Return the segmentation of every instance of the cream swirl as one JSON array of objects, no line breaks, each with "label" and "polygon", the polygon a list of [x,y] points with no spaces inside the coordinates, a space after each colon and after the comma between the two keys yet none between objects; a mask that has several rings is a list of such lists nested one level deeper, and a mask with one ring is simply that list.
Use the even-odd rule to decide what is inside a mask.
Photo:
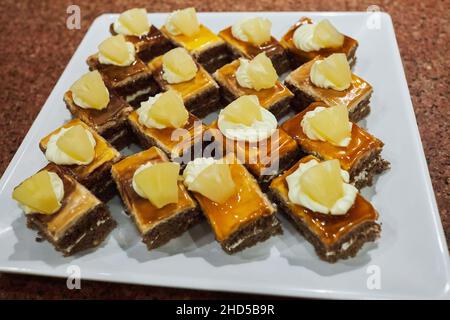
[{"label": "cream swirl", "polygon": [[148,162],[144,164],[137,168],[133,175],[132,182],[132,186],[134,190],[140,197],[148,199],[145,193],[139,186],[136,182],[135,179],[137,175],[138,174],[144,170],[152,166],[153,164],[150,162]]},{"label": "cream swirl", "polygon": [[314,40],[314,32],[316,25],[314,24],[303,24],[296,29],[293,35],[293,40],[295,47],[304,51],[307,52],[320,50],[323,47]]},{"label": "cream swirl", "polygon": [[243,58],[239,58],[240,65],[239,66],[235,73],[236,79],[238,83],[241,87],[249,88],[253,88],[252,80],[251,79],[248,72],[249,65],[250,61],[247,59]]},{"label": "cream swirl", "polygon": [[185,168],[183,173],[183,177],[184,183],[188,189],[189,189],[192,184],[200,173],[205,169],[211,165],[215,163],[216,163],[220,162],[211,157],[207,157],[209,158],[197,158],[187,163],[186,168]]}]

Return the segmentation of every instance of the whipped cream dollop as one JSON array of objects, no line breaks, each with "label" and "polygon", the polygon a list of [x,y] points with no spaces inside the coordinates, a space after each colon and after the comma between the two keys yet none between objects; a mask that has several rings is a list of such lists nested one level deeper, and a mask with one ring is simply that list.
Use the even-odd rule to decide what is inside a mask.
[{"label": "whipped cream dollop", "polygon": [[147,197],[143,190],[139,187],[135,180],[136,175],[142,171],[152,166],[154,164],[150,162],[148,162],[137,168],[133,175],[132,182],[132,186],[134,190],[140,197],[148,199],[147,198]]},{"label": "whipped cream dollop", "polygon": [[253,84],[248,72],[248,71],[250,60],[243,58],[239,58],[240,65],[239,66],[235,73],[236,79],[238,83],[241,87],[249,88],[253,88]]},{"label": "whipped cream dollop", "polygon": [[162,123],[151,117],[150,112],[151,109],[162,94],[163,93],[160,93],[152,97],[149,97],[147,101],[141,102],[141,106],[136,111],[138,115],[138,121],[143,125],[149,128],[163,129],[167,127],[166,125]]},{"label": "whipped cream dollop", "polygon": [[[137,36],[139,37],[144,35],[148,33],[152,25],[152,24],[148,19],[148,29],[138,34],[129,29],[126,25],[122,24],[119,17],[113,24],[113,29],[115,33],[125,35]],[[146,10],[144,9],[139,9],[137,10],[142,10],[142,14],[146,16],[147,14]]]},{"label": "whipped cream dollop", "polygon": [[132,64],[135,60],[135,48],[133,44],[127,41],[125,43],[128,54],[127,59],[120,63],[109,58],[101,53],[101,50],[98,54],[98,59],[101,64],[111,65],[124,66],[128,66]]},{"label": "whipped cream dollop", "polygon": [[[56,164],[63,165],[70,165],[74,164],[81,165],[85,165],[91,163],[93,158],[88,160],[90,161],[83,162],[73,158],[60,149],[57,144],[58,139],[66,132],[71,128],[62,128],[58,133],[51,136],[48,142],[47,147],[45,154],[47,160]],[[93,148],[97,145],[95,139],[90,131],[86,129],[84,129]]]},{"label": "whipped cream dollop", "polygon": [[323,214],[340,215],[347,213],[354,203],[358,190],[353,185],[349,184],[349,175],[347,171],[341,169],[341,175],[343,182],[343,189],[344,195],[339,199],[335,203],[331,208],[329,208],[313,200],[309,196],[302,192],[300,184],[300,177],[309,169],[319,164],[317,160],[313,159],[305,163],[300,164],[298,168],[290,175],[285,178],[288,185],[288,197],[290,201],[294,203],[310,209],[311,211],[318,212]]},{"label": "whipped cream dollop", "polygon": [[224,163],[211,157],[207,157],[209,158],[197,158],[187,163],[186,168],[185,167],[183,174],[183,180],[186,187],[190,190],[190,187],[200,173],[205,169],[211,165],[215,163]]},{"label": "whipped cream dollop", "polygon": [[313,36],[316,25],[314,24],[303,24],[296,29],[293,35],[293,42],[295,47],[306,52],[315,51],[319,50],[323,47],[315,41]]},{"label": "whipped cream dollop", "polygon": [[243,124],[228,121],[223,115],[221,111],[218,117],[218,128],[226,137],[230,139],[239,141],[256,142],[269,138],[277,129],[277,119],[271,112],[261,107],[262,120],[257,120],[253,122],[251,126],[247,126]]},{"label": "whipped cream dollop", "polygon": [[[64,197],[64,185],[62,180],[56,173],[52,172],[48,172],[50,179],[50,181],[53,191],[54,192],[60,208],[61,202]],[[19,202],[18,204],[25,213],[25,214],[36,213],[36,210],[29,207]]]},{"label": "whipped cream dollop", "polygon": [[338,91],[342,91],[350,87],[350,82],[341,87],[336,85],[329,80],[323,73],[319,71],[318,65],[319,65],[324,62],[321,60],[317,60],[319,61],[315,61],[311,68],[310,73],[310,79],[312,83],[316,86],[321,88],[330,89],[330,88]]},{"label": "whipped cream dollop", "polygon": [[[326,107],[318,106],[313,110],[306,113],[303,118],[301,122],[301,126],[303,130],[303,131],[309,139],[314,140],[327,141],[324,137],[311,126],[309,120],[315,116],[318,113],[326,109]],[[348,146],[351,140],[351,136],[341,140],[340,142],[336,144],[337,146],[344,147]],[[349,121],[348,124],[351,131],[352,126],[352,122]]]}]

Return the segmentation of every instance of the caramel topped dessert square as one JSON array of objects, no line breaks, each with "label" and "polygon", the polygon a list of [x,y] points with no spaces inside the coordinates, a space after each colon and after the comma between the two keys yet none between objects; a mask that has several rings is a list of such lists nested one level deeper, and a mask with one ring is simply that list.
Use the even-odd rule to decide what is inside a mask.
[{"label": "caramel topped dessert square", "polygon": [[149,250],[156,248],[179,236],[202,219],[202,214],[197,208],[196,202],[191,198],[183,184],[178,178],[179,172],[179,164],[170,162],[164,152],[156,147],[149,149],[130,156],[112,166],[112,174],[126,209],[132,218],[143,238],[144,242]]},{"label": "caramel topped dessert square", "polygon": [[280,42],[287,52],[291,64],[291,68],[295,69],[305,63],[319,56],[326,57],[334,53],[344,53],[351,67],[356,63],[356,50],[358,46],[358,42],[354,39],[348,36],[339,33],[331,23],[326,19],[318,23],[314,23],[309,17],[302,17],[299,21],[292,26],[282,38]]},{"label": "caramel topped dessert square", "polygon": [[110,175],[110,171],[112,164],[120,160],[120,153],[96,132],[87,125],[78,119],[73,119],[61,127],[55,130],[41,140],[39,146],[44,153],[47,159],[75,178],[79,182],[89,189],[92,193],[102,200],[107,202],[115,193],[115,187]]},{"label": "caramel topped dessert square", "polygon": [[[345,105],[349,111],[350,120],[353,122],[358,122],[367,116],[370,112],[370,100],[373,90],[370,84],[350,71],[347,62],[347,67],[349,74],[346,85],[340,87],[333,85],[332,81],[338,82],[342,79],[328,79],[332,76],[337,78],[345,73],[333,64],[329,63],[331,67],[323,72],[317,68],[313,68],[314,64],[324,61],[320,56],[300,66],[289,74],[285,81],[286,86],[294,93],[295,97],[292,101],[292,106],[299,111],[303,110],[313,102],[317,101],[321,101],[328,106]],[[343,56],[340,54],[334,54],[325,59],[330,59],[334,58],[338,55]]]},{"label": "caramel topped dessert square", "polygon": [[356,188],[348,184],[345,172],[341,172],[336,159],[320,163],[318,159],[312,156],[303,158],[291,168],[273,180],[270,186],[271,197],[282,211],[296,227],[301,234],[313,245],[318,256],[323,260],[333,263],[339,260],[354,257],[365,243],[375,241],[380,235],[381,227],[377,222],[378,214],[372,205],[358,193]]},{"label": "caramel topped dessert square", "polygon": [[49,242],[60,252],[65,256],[69,256],[85,250],[97,247],[104,241],[112,230],[116,227],[116,223],[113,219],[106,205],[93,195],[90,191],[59,167],[54,164],[49,164],[40,171],[27,179],[14,189],[12,197],[24,211],[26,215],[28,227],[37,231],[39,236]]},{"label": "caramel topped dessert square", "polygon": [[324,120],[321,128],[319,122],[318,129],[325,137],[317,139],[314,135],[317,131],[309,124],[305,124],[315,113],[325,108],[323,103],[317,102],[312,104],[303,111],[285,122],[281,126],[290,136],[296,140],[303,152],[314,155],[323,160],[338,159],[342,168],[350,173],[350,181],[359,189],[363,187],[372,185],[374,176],[389,168],[389,163],[382,158],[381,154],[384,143],[354,123],[351,123],[348,132],[348,136],[343,139],[347,142],[339,145],[331,135],[335,132],[340,124],[336,121],[339,115],[334,116],[330,114],[330,120]]}]

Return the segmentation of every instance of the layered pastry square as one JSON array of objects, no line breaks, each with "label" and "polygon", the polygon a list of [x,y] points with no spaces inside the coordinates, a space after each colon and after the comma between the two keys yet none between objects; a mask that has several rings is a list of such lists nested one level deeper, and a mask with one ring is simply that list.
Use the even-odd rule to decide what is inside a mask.
[{"label": "layered pastry square", "polygon": [[290,67],[286,52],[279,42],[271,34],[271,23],[269,19],[258,17],[252,17],[237,22],[233,25],[224,29],[219,32],[219,36],[226,42],[235,57],[243,57],[249,59],[251,59],[263,52],[270,58],[278,74],[282,74],[290,69]]},{"label": "layered pastry square", "polygon": [[174,161],[185,164],[196,156],[202,153],[206,140],[203,135],[206,129],[201,120],[186,110],[181,95],[174,90],[170,90],[152,97],[147,101],[142,103],[140,108],[130,114],[128,118],[129,123],[141,147],[145,149],[155,146],[162,150]]},{"label": "layered pastry square", "polygon": [[55,130],[41,140],[39,146],[42,151],[50,162],[54,164],[73,177],[87,188],[96,196],[103,201],[109,200],[115,193],[115,185],[111,178],[110,171],[112,164],[120,160],[120,153],[109,143],[97,133],[79,119],[74,119]]},{"label": "layered pastry square", "polygon": [[313,155],[323,160],[338,159],[342,169],[347,171],[350,176],[350,182],[359,189],[363,187],[372,185],[374,176],[389,168],[389,162],[383,159],[381,155],[384,143],[354,123],[349,122],[347,109],[343,106],[331,107],[324,107],[322,102],[317,102],[312,104],[306,109],[285,122],[281,126],[286,132],[296,140],[301,149],[304,153]]},{"label": "layered pastry square", "polygon": [[226,253],[231,254],[252,246],[282,232],[280,223],[276,217],[276,209],[262,191],[254,178],[245,168],[242,164],[238,163],[234,156],[230,155],[220,160],[215,160],[211,158],[197,158],[187,164],[183,174],[185,184],[195,197],[214,232],[216,239]]},{"label": "layered pastry square", "polygon": [[114,91],[128,103],[133,106],[138,107],[140,102],[159,92],[159,88],[152,75],[151,71],[143,61],[137,57],[136,50],[133,43],[129,42],[122,34],[106,38],[98,47],[99,52],[88,57],[87,62],[90,70],[98,70],[108,88]]},{"label": "layered pastry square", "polygon": [[333,54],[326,58],[318,57],[304,64],[290,73],[285,81],[286,86],[294,93],[295,97],[290,104],[300,112],[313,102],[317,101],[321,101],[328,106],[344,105],[348,108],[351,122],[356,122],[360,121],[370,113],[370,100],[373,90],[371,85],[361,78],[351,72],[347,61],[345,55],[341,54]]},{"label": "layered pastry square", "polygon": [[90,191],[59,167],[53,164],[49,164],[40,171],[24,181],[14,189],[12,196],[18,203],[25,213],[28,227],[37,231],[39,238],[44,239],[51,243],[57,251],[61,252],[65,256],[69,256],[85,250],[94,248],[102,244],[109,234],[116,226],[116,222],[112,217],[106,205],[93,195]]},{"label": "layered pastry square", "polygon": [[78,118],[88,125],[101,135],[119,150],[131,143],[132,137],[127,121],[128,115],[132,112],[133,108],[114,92],[106,87],[99,72],[97,71],[91,71],[83,76],[73,84],[71,88],[64,94],[64,101],[68,109],[74,117]]},{"label": "layered pastry square", "polygon": [[378,213],[372,205],[358,193],[357,189],[348,183],[348,173],[340,168],[337,160],[331,160],[323,162],[312,156],[303,158],[291,168],[273,180],[270,186],[271,197],[281,211],[285,214],[307,241],[313,245],[318,256],[323,260],[333,263],[339,260],[354,257],[365,243],[374,241],[380,236],[381,228],[377,221]]},{"label": "layered pastry square", "polygon": [[327,19],[314,23],[309,17],[302,17],[299,21],[294,24],[281,39],[280,42],[287,52],[292,69],[295,69],[301,65],[319,56],[326,57],[334,53],[341,53],[345,54],[350,65],[353,66],[356,61],[356,50],[358,46],[358,42],[354,39],[348,36],[341,34]]},{"label": "layered pastry square", "polygon": [[274,177],[297,161],[300,156],[300,151],[295,141],[285,132],[277,126],[277,121],[274,115],[259,105],[258,100],[256,96],[242,96],[223,109],[218,116],[218,120],[213,122],[209,128],[209,132],[214,138],[214,142],[221,150],[223,154],[233,153],[238,159],[256,178],[262,189],[265,190],[270,182]]},{"label": "layered pastry square", "polygon": [[185,48],[195,59],[199,63],[209,72],[213,72],[232,60],[232,55],[228,47],[223,40],[204,25],[199,22],[194,8],[188,8],[180,10],[176,10],[169,15],[165,24],[160,30],[172,41],[174,45]]},{"label": "layered pastry square", "polygon": [[144,242],[149,250],[156,248],[179,236],[202,219],[202,215],[196,204],[187,191],[179,177],[180,166],[176,163],[170,162],[165,154],[159,148],[153,147],[147,150],[132,155],[113,165],[111,172],[127,211],[133,220],[142,237]]},{"label": "layered pastry square", "polygon": [[290,102],[294,95],[278,80],[278,76],[270,59],[269,60],[264,52],[250,60],[243,58],[238,59],[224,66],[216,71],[213,75],[221,89],[221,96],[225,104],[231,103],[234,100],[244,95],[256,95],[261,105],[275,115],[279,119],[289,112]]},{"label": "layered pastry square", "polygon": [[136,8],[125,11],[121,14],[115,22],[110,25],[110,31],[112,35],[116,35],[120,34],[124,35],[126,40],[134,45],[137,57],[144,62],[148,62],[158,56],[163,54],[173,48],[172,42],[164,36],[159,29],[154,26],[148,19],[146,9],[142,8]]},{"label": "layered pastry square", "polygon": [[174,90],[181,94],[185,105],[188,111],[198,117],[203,117],[212,112],[220,108],[220,102],[219,87],[212,77],[203,67],[196,63],[184,48],[175,48],[163,55],[152,60],[149,64],[149,66],[153,73],[155,79],[162,91],[166,91],[170,89]]}]

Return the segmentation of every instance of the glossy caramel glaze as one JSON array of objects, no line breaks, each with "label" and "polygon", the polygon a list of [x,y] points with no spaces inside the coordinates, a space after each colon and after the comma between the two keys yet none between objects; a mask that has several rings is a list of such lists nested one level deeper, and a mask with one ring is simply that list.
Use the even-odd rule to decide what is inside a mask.
[{"label": "glossy caramel glaze", "polygon": [[164,80],[163,78],[162,55],[150,61],[149,66],[152,71],[154,78],[163,89],[165,91],[172,89],[180,93],[184,101],[186,101],[212,87],[217,87],[217,85],[211,76],[201,66],[197,64],[198,70],[196,75],[193,79],[181,83],[171,84]]},{"label": "glossy caramel glaze", "polygon": [[191,146],[195,143],[201,142],[202,135],[206,128],[196,116],[190,114],[187,123],[181,128],[167,128],[161,129],[153,128],[149,128],[139,122],[139,117],[136,110],[129,115],[128,120],[132,126],[139,129],[140,132],[150,138],[155,140],[161,148],[165,149],[164,151],[170,154],[180,155]]},{"label": "glossy caramel glaze", "polygon": [[344,105],[348,107],[349,109],[355,106],[365,98],[372,93],[372,87],[369,83],[352,73],[350,87],[342,91],[338,91],[333,89],[327,89],[318,87],[313,84],[310,79],[310,71],[312,66],[316,60],[320,60],[320,56],[314,59],[304,64],[289,74],[286,81],[295,86],[301,91],[312,97],[317,101],[322,101],[329,106]]},{"label": "glossy caramel glaze", "polygon": [[361,159],[372,153],[372,151],[383,147],[383,142],[379,140],[355,124],[352,125],[351,140],[347,147],[342,147],[336,146],[326,141],[314,140],[309,139],[303,131],[301,124],[302,119],[307,112],[311,111],[320,106],[324,106],[324,104],[320,102],[315,102],[309,106],[303,111],[293,117],[282,124],[282,129],[293,138],[295,139],[303,151],[309,153],[316,155],[325,160],[338,159],[343,169],[348,171]]},{"label": "glossy caramel glaze", "polygon": [[102,134],[108,128],[116,125],[122,121],[124,121],[133,108],[120,97],[115,94],[110,92],[110,101],[106,108],[100,110],[88,108],[87,109],[77,106],[73,100],[72,93],[71,91],[66,91],[64,98],[65,102],[69,105],[72,113],[86,123]]},{"label": "glossy caramel glaze", "polygon": [[113,162],[117,161],[120,157],[120,153],[113,147],[103,138],[82,121],[78,119],[73,119],[61,127],[57,129],[45,137],[40,141],[40,146],[41,150],[45,153],[47,146],[48,142],[52,136],[59,133],[62,127],[66,129],[77,125],[81,125],[91,133],[94,138],[96,142],[94,159],[91,163],[84,165],[60,165],[69,170],[77,179],[82,180],[86,179],[89,175],[97,169],[109,162]]},{"label": "glossy caramel glaze", "polygon": [[45,227],[47,234],[56,241],[63,236],[66,231],[79,220],[82,216],[101,203],[90,191],[70,177],[64,174],[62,170],[53,164],[49,164],[43,169],[56,173],[62,179],[64,187],[64,195],[61,208],[52,215],[34,214],[35,216]]},{"label": "glossy caramel glaze", "polygon": [[[164,35],[156,27],[152,25],[148,33],[144,35],[140,36],[126,35],[125,36],[126,41],[134,44],[137,52],[139,52],[156,43],[158,43],[165,40],[166,39]],[[115,35],[118,34],[114,31],[113,27],[113,24],[111,24],[110,29],[111,33]]]},{"label": "glossy caramel glaze", "polygon": [[240,65],[240,60],[236,60],[224,66],[217,71],[216,76],[219,82],[223,82],[226,88],[228,88],[233,94],[237,96],[250,95],[256,95],[258,98],[261,105],[265,108],[269,108],[278,102],[285,98],[293,95],[290,90],[285,87],[281,82],[277,81],[272,88],[257,90],[249,88],[241,87],[237,81],[235,74]]},{"label": "glossy caramel glaze", "polygon": [[181,181],[178,184],[178,203],[171,203],[159,209],[154,206],[148,199],[140,197],[134,190],[132,185],[132,181],[134,173],[140,166],[149,162],[156,163],[169,161],[164,153],[155,146],[149,149],[130,156],[113,165],[112,170],[113,177],[118,187],[122,199],[126,205],[129,212],[133,217],[138,228],[143,235],[158,223],[170,217],[188,209],[196,207],[195,203],[189,195]]},{"label": "glossy caramel glaze", "polygon": [[359,194],[357,194],[355,201],[353,205],[345,215],[327,215],[312,211],[300,205],[295,204],[289,201],[288,194],[288,185],[286,181],[286,177],[293,173],[301,163],[305,163],[313,159],[319,160],[311,155],[303,158],[298,162],[294,166],[272,181],[270,188],[281,196],[292,212],[327,246],[331,246],[337,242],[355,228],[363,223],[377,220],[378,214],[372,205]]},{"label": "glossy caramel glaze", "polygon": [[312,24],[313,22],[310,18],[302,17],[295,25],[290,28],[280,41],[281,45],[292,53],[301,58],[305,62],[313,59],[318,56],[326,57],[334,53],[345,53],[349,57],[356,48],[358,46],[358,42],[354,39],[350,37],[344,35],[344,42],[342,46],[337,48],[325,48],[315,51],[311,51],[307,52],[300,49],[296,47],[293,41],[293,36],[297,28],[303,25],[308,24]]},{"label": "glossy caramel glaze", "polygon": [[223,40],[215,34],[209,29],[205,26],[201,24],[199,31],[195,35],[191,36],[183,35],[185,34],[174,35],[167,31],[164,25],[161,28],[161,32],[165,34],[169,39],[182,46],[187,50],[192,53],[199,53],[211,47],[219,45],[223,43]]},{"label": "glossy caramel glaze", "polygon": [[280,159],[288,154],[297,150],[297,143],[287,133],[280,129],[277,130],[272,136],[267,139],[262,140],[256,143],[251,143],[244,141],[231,140],[224,136],[218,127],[217,121],[214,121],[209,128],[215,139],[222,147],[223,154],[234,153],[237,157],[254,175],[259,177],[265,174],[273,174],[278,172],[278,161]]},{"label": "glossy caramel glaze", "polygon": [[265,52],[268,57],[270,58],[275,55],[282,54],[284,51],[283,47],[280,44],[274,37],[271,37],[271,40],[264,44],[258,46],[254,45],[249,42],[245,42],[240,40],[236,38],[232,35],[232,28],[231,26],[219,32],[219,36],[223,39],[232,47],[240,52],[244,57],[248,58],[252,58],[256,56],[261,52]]},{"label": "glossy caramel glaze", "polygon": [[207,217],[215,233],[217,240],[221,242],[230,237],[234,232],[261,217],[274,214],[275,210],[265,196],[264,196],[255,180],[243,166],[233,161],[233,163],[229,164],[232,178],[236,186],[236,193],[229,198],[225,203],[219,204],[198,193],[194,192],[195,197],[199,203],[204,213]]}]

